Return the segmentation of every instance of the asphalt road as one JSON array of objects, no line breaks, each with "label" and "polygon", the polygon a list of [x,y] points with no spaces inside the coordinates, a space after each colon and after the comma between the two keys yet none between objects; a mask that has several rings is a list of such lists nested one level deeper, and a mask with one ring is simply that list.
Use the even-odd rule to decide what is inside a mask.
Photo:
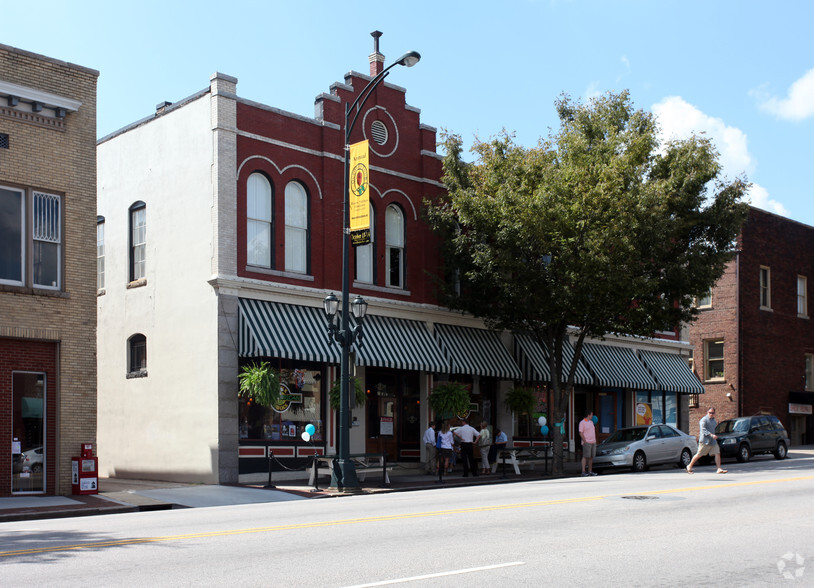
[{"label": "asphalt road", "polygon": [[747,464],[728,463],[729,474],[716,475],[713,467],[698,467],[692,477],[680,469],[658,469],[642,474],[627,473],[499,485],[310,500],[7,523],[0,525],[0,584],[4,586],[276,586],[331,587],[399,585],[490,586],[813,586],[814,578],[814,457],[793,455],[785,462],[762,456]]}]

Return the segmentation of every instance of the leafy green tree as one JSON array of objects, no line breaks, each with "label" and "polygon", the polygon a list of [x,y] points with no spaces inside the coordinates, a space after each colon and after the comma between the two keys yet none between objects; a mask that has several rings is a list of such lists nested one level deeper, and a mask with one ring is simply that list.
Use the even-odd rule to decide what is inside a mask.
[{"label": "leafy green tree", "polygon": [[[482,317],[491,328],[528,332],[547,350],[555,401],[552,409],[556,471],[562,470],[561,432],[554,424],[564,420],[578,360],[586,337],[600,338],[609,333],[650,336],[656,331],[672,329],[696,316],[693,299],[708,292],[734,254],[735,240],[749,208],[742,200],[749,185],[743,177],[730,181],[721,178],[717,152],[705,135],[659,144],[657,120],[653,114],[634,108],[627,92],[603,95],[584,104],[563,95],[555,102],[561,127],[534,148],[520,147],[507,132],[488,142],[474,142],[475,163],[463,162],[461,137],[445,135],[444,183],[448,192],[428,204],[428,221],[442,239],[445,275],[438,277],[442,300],[449,306]],[[563,362],[563,348],[570,336],[575,338],[575,361]]]}]

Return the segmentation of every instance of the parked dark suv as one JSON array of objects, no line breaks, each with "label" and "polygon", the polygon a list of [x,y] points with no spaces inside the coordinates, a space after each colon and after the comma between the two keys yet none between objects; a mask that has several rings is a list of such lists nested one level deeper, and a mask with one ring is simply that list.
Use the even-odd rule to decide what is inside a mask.
[{"label": "parked dark suv", "polygon": [[759,454],[772,453],[779,460],[785,458],[790,441],[787,432],[776,416],[760,415],[761,416],[742,417],[723,421],[718,424],[715,431],[717,435],[722,457],[736,457],[739,462],[748,462],[752,455]]}]

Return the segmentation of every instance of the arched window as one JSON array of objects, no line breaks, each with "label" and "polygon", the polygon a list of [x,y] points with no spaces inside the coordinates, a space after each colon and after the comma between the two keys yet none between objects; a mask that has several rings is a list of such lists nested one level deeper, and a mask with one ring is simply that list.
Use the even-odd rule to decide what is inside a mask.
[{"label": "arched window", "polygon": [[146,337],[142,334],[138,333],[131,336],[128,340],[128,377],[141,377],[146,376],[147,364]]},{"label": "arched window", "polygon": [[262,173],[252,173],[249,177],[247,183],[247,264],[270,268],[272,263],[272,249],[271,245],[272,233],[272,188],[268,179]]},{"label": "arched window", "polygon": [[135,281],[146,277],[146,203],[139,201],[130,206],[130,281]]},{"label": "arched window", "polygon": [[405,236],[403,214],[400,208],[394,205],[389,205],[386,210],[385,225],[386,265],[387,287],[404,288],[405,248]]},{"label": "arched window", "polygon": [[293,181],[287,184],[285,190],[285,270],[300,273],[308,273],[308,202],[306,190],[300,183]]},{"label": "arched window", "polygon": [[358,246],[355,248],[356,262],[355,266],[356,272],[356,280],[360,282],[373,284],[375,281],[374,264],[375,256],[375,225],[374,210],[371,203],[369,206],[370,230],[370,243],[363,246]]}]

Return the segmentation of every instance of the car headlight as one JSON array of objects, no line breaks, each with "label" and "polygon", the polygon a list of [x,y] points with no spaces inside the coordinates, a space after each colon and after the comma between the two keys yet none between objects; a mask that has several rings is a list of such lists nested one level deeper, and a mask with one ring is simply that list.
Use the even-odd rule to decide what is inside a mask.
[{"label": "car headlight", "polygon": [[629,449],[629,446],[625,446],[627,447],[619,448],[615,449],[607,453],[610,455],[619,455],[627,453]]},{"label": "car headlight", "polygon": [[722,444],[725,445],[733,444],[737,443],[737,439],[731,438],[727,438],[722,441]]}]

